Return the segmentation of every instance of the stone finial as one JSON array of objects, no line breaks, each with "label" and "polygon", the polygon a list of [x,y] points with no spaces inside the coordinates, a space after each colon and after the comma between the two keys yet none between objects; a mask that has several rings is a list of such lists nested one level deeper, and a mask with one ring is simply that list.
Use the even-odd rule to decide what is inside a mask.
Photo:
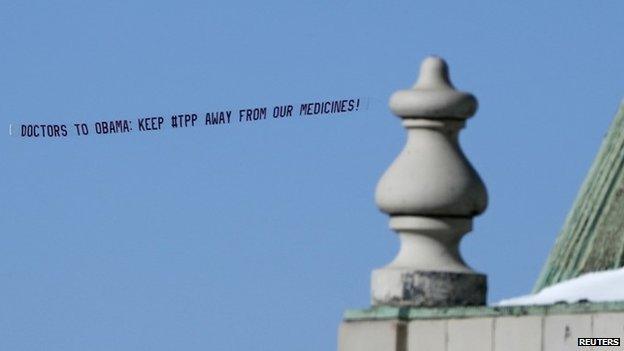
[{"label": "stone finial", "polygon": [[473,95],[455,90],[449,78],[447,65],[440,57],[428,57],[422,62],[419,79],[412,89],[399,91],[390,97],[390,109],[401,118],[408,134],[407,142],[403,150],[381,178],[376,189],[376,203],[382,211],[390,215],[390,227],[400,235],[401,247],[397,257],[386,266],[372,272],[372,299],[374,305],[423,306],[485,305],[486,285],[486,276],[475,272],[464,263],[459,252],[459,244],[461,237],[472,229],[472,218],[484,211],[487,205],[487,194],[484,184],[461,150],[458,141],[459,130],[464,127],[466,119],[475,113],[478,103]]},{"label": "stone finial", "polygon": [[427,57],[421,64],[419,77],[412,89],[396,91],[390,98],[390,107],[393,113],[403,118],[420,118],[433,119],[440,118],[467,119],[475,113],[477,108],[477,100],[472,94],[455,90],[449,78],[448,67],[445,61],[438,57]]}]

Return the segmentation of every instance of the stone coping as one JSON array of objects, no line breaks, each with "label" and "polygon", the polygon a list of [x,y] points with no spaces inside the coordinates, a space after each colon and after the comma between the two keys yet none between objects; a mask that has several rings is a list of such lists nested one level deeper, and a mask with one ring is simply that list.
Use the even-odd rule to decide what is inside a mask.
[{"label": "stone coping", "polygon": [[615,301],[613,302],[600,302],[560,303],[545,305],[499,306],[472,306],[428,308],[379,306],[366,309],[352,309],[346,310],[343,316],[344,321],[381,320],[395,319],[404,320],[441,319],[514,316],[536,315],[537,316],[587,313],[610,312],[624,312],[624,301]]}]

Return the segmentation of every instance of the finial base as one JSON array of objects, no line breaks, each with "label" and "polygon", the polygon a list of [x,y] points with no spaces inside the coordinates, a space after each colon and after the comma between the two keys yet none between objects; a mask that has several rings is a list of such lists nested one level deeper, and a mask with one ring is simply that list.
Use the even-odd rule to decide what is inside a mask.
[{"label": "finial base", "polygon": [[386,267],[372,271],[372,304],[375,306],[379,305],[421,307],[473,306],[485,305],[486,301],[487,283],[486,275],[476,273],[429,271],[423,271],[406,268]]},{"label": "finial base", "polygon": [[406,216],[391,216],[390,227],[398,233],[402,245],[395,259],[386,266],[373,271],[372,276],[372,305],[434,307],[484,305],[486,301],[487,280],[485,275],[476,272],[466,265],[460,256],[459,245],[462,236],[472,229],[472,218],[440,217]]}]

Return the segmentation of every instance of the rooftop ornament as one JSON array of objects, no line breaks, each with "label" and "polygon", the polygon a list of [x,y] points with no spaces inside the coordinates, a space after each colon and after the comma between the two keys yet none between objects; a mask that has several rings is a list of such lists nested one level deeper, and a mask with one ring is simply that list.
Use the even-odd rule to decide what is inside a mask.
[{"label": "rooftop ornament", "polygon": [[399,252],[393,261],[372,273],[372,305],[439,307],[445,306],[484,305],[486,300],[486,276],[472,270],[460,256],[459,243],[463,235],[472,230],[473,217],[483,213],[487,206],[487,194],[485,185],[460,148],[457,136],[465,123],[477,110],[477,100],[472,94],[456,90],[450,81],[446,62],[438,57],[427,57],[422,63],[418,80],[411,89],[398,91],[391,96],[389,106],[393,113],[402,119],[402,124],[407,130],[407,141],[405,147],[378,182],[375,196],[378,207],[390,216],[390,227],[399,234],[401,245]]}]

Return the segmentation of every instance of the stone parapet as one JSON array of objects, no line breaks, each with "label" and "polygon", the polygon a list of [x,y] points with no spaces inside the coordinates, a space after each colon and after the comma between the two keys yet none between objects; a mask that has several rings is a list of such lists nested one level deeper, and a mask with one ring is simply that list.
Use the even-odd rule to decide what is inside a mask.
[{"label": "stone parapet", "polygon": [[[416,308],[382,307],[359,310],[347,310],[339,331],[338,351],[516,351],[552,351],[579,350],[578,338],[624,338],[624,302],[610,302],[608,303],[589,303],[524,306],[484,307]],[[595,348],[601,350],[624,350],[622,346]]]}]

